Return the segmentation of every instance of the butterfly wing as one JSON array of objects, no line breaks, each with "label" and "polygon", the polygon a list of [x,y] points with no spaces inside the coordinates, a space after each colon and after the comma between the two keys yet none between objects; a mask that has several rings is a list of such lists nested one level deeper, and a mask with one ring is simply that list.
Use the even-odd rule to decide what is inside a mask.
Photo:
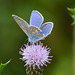
[{"label": "butterfly wing", "polygon": [[29,40],[31,42],[35,42],[40,40],[43,39],[44,35],[39,33],[40,31],[41,33],[41,30],[33,26],[29,26],[28,30]]},{"label": "butterfly wing", "polygon": [[16,22],[20,27],[26,34],[27,36],[28,34],[27,35],[28,32],[28,28],[29,24],[25,21],[19,17],[15,15],[12,15],[12,16],[15,20]]},{"label": "butterfly wing", "polygon": [[40,34],[44,34],[46,38],[46,36],[48,36],[51,32],[53,27],[53,23],[51,22],[47,22],[43,24],[40,28],[42,32],[40,32]]},{"label": "butterfly wing", "polygon": [[35,26],[39,28],[43,22],[44,18],[43,17],[38,11],[34,10],[33,10],[31,14],[30,20],[30,24],[31,26]]}]

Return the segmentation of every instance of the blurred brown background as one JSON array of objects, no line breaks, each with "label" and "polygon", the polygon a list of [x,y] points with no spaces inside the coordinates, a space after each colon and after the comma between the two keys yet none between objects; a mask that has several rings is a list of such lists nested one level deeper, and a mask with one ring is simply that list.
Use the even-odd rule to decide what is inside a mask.
[{"label": "blurred brown background", "polygon": [[27,37],[23,31],[20,28],[17,24],[12,17],[12,14],[14,14],[24,19],[29,23],[30,17],[32,10],[36,10],[40,12],[44,17],[44,22],[49,22],[49,21],[54,23],[54,27],[51,34],[44,40],[40,42],[43,42],[45,47],[46,45],[51,48],[51,52],[50,55],[54,55],[53,56],[52,60],[53,59],[51,64],[47,64],[49,65],[46,67],[44,67],[44,75],[73,75],[73,26],[71,26],[72,20],[71,15],[70,17],[70,12],[68,12],[67,7],[74,7],[75,1],[73,0],[0,0],[0,62],[6,63],[9,59],[13,59],[12,60],[8,66],[3,70],[2,75],[26,75],[25,71],[24,62],[22,62],[19,58],[22,56],[19,53],[20,48],[22,44],[23,44]]}]

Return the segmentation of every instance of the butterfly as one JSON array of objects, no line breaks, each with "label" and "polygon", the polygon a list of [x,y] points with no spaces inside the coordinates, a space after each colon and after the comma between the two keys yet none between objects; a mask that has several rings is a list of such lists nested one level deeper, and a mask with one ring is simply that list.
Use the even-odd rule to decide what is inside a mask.
[{"label": "butterfly", "polygon": [[51,22],[47,22],[43,24],[42,24],[44,20],[43,16],[42,15],[42,14],[35,10],[33,10],[31,14],[30,21],[30,25],[24,20],[21,18],[15,15],[12,15],[12,16],[20,27],[28,37],[28,41],[31,42],[36,42],[42,40],[46,37],[51,33],[53,27],[53,23]]}]

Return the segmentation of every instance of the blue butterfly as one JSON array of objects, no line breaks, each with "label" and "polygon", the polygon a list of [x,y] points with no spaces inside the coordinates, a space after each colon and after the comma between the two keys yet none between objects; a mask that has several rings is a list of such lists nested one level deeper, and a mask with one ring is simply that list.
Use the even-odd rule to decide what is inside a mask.
[{"label": "blue butterfly", "polygon": [[31,14],[30,21],[30,25],[24,20],[19,17],[15,15],[12,15],[12,16],[20,27],[25,33],[28,37],[28,41],[31,42],[36,42],[43,39],[48,36],[51,32],[53,27],[53,23],[51,22],[47,22],[42,25],[42,24],[44,20],[43,16],[37,11],[35,10],[33,10]]}]

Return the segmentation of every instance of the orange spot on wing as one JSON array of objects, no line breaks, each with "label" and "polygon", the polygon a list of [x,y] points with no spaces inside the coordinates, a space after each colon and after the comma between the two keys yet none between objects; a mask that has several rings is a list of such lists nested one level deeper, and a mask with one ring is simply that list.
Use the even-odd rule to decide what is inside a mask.
[{"label": "orange spot on wing", "polygon": [[39,32],[41,31],[39,29],[34,27],[34,29],[35,29]]},{"label": "orange spot on wing", "polygon": [[43,37],[43,35],[40,36]]}]

